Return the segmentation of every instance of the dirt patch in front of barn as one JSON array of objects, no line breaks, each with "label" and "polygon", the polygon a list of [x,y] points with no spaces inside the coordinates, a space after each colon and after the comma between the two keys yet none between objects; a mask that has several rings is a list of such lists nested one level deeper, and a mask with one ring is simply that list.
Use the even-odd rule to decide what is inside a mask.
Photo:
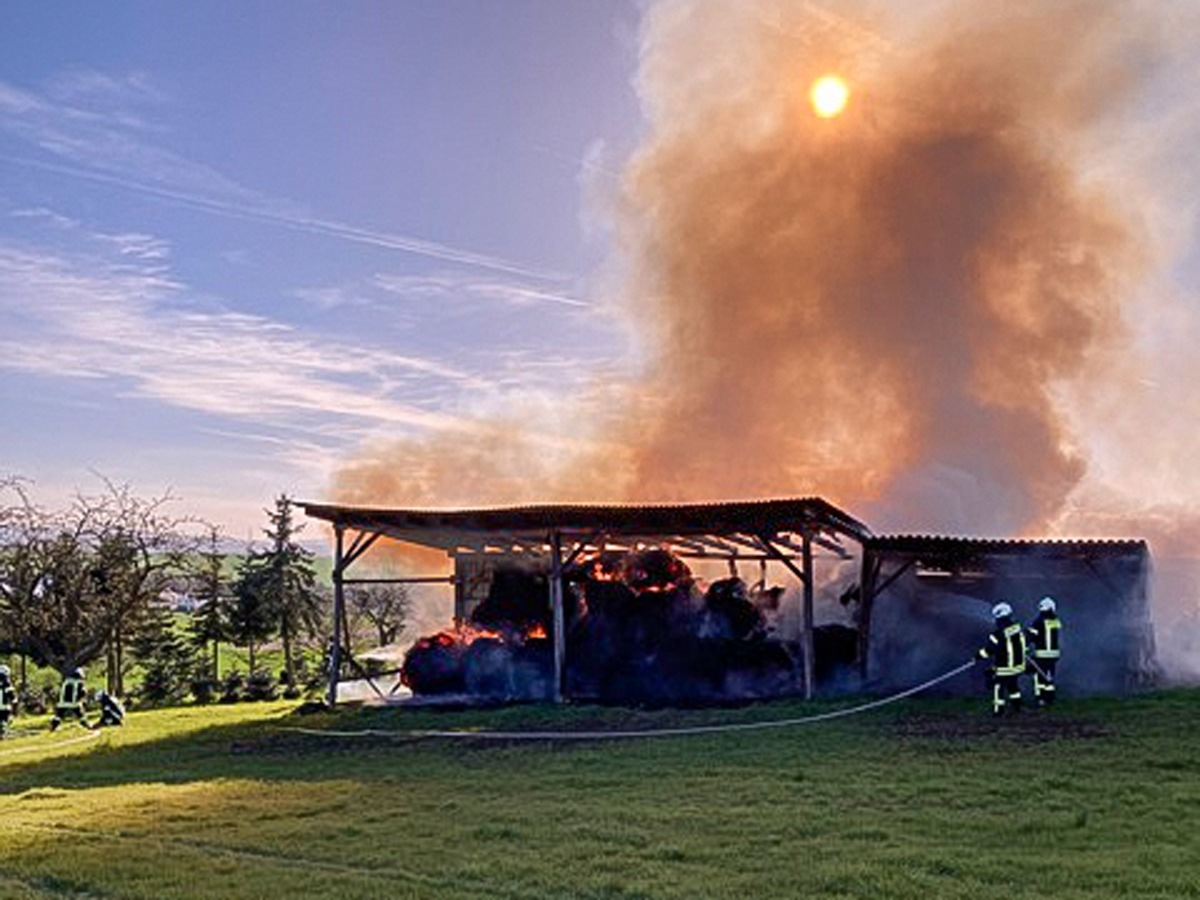
[{"label": "dirt patch in front of barn", "polygon": [[891,730],[901,737],[957,742],[995,741],[999,740],[1028,744],[1034,744],[1063,740],[1105,739],[1115,736],[1115,730],[1108,725],[1093,719],[1057,716],[1052,712],[1030,711],[1015,715],[1000,717],[956,715],[913,714],[895,720]]}]

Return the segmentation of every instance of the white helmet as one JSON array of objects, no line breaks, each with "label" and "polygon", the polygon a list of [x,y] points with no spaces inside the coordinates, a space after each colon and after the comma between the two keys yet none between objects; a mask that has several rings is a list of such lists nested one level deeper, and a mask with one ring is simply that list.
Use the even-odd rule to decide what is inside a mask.
[{"label": "white helmet", "polygon": [[0,664],[0,677],[8,678],[11,674],[10,669],[8,665]]},{"label": "white helmet", "polygon": [[1053,598],[1046,596],[1039,600],[1038,609],[1043,612],[1054,613],[1056,610],[1056,604]]},{"label": "white helmet", "polygon": [[992,611],[993,618],[997,620],[1011,616],[1013,611],[1011,606],[1007,603],[1001,602],[993,606]]}]

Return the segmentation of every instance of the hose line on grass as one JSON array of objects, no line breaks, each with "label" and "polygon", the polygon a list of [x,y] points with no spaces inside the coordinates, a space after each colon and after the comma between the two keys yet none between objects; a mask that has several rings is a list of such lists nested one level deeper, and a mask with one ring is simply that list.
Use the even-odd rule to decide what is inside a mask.
[{"label": "hose line on grass", "polygon": [[0,750],[0,758],[27,752],[40,751],[47,751],[93,740],[100,737],[100,731],[94,731],[79,737],[69,739],[48,745],[36,744],[4,750]]},{"label": "hose line on grass", "polygon": [[509,741],[552,741],[593,740],[683,736],[757,730],[787,727],[824,721],[855,715],[890,704],[928,689],[973,667],[977,661],[973,659],[936,677],[892,695],[855,706],[796,718],[752,722],[656,729],[593,731],[519,731],[463,730],[392,730],[368,729],[349,731],[326,730],[280,725],[281,730],[308,735],[334,737],[384,737],[400,739],[434,738]]}]

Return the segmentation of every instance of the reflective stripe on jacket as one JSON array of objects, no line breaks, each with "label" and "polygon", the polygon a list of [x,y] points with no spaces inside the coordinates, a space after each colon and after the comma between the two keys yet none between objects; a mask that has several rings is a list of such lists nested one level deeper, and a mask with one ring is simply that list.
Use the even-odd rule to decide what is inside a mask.
[{"label": "reflective stripe on jacket", "polygon": [[1061,639],[1062,621],[1055,615],[1040,615],[1028,630],[1033,643],[1033,656],[1038,659],[1058,659],[1061,654]]},{"label": "reflective stripe on jacket", "polygon": [[989,635],[988,644],[979,650],[979,657],[991,660],[996,675],[1000,676],[1019,675],[1024,673],[1026,668],[1026,643],[1024,630],[1018,623],[1011,623],[999,627]]},{"label": "reflective stripe on jacket", "polygon": [[84,698],[85,688],[83,681],[75,678],[66,678],[62,684],[58,706],[63,707],[75,708],[81,706]]}]

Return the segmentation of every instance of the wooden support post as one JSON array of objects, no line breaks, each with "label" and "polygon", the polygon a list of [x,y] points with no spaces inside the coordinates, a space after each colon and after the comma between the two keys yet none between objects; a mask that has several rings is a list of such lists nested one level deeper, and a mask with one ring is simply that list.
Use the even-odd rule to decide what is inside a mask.
[{"label": "wooden support post", "polygon": [[858,659],[860,676],[864,684],[868,681],[871,625],[871,619],[880,564],[871,550],[864,546],[862,551],[858,624]]},{"label": "wooden support post", "polygon": [[802,561],[804,575],[803,584],[803,633],[802,637],[804,658],[805,698],[811,700],[815,692],[815,652],[814,629],[814,584],[812,550],[812,540],[807,532],[803,534]]},{"label": "wooden support post", "polygon": [[562,703],[565,671],[565,632],[563,590],[563,565],[560,533],[556,530],[550,536],[551,561],[550,582],[549,588],[552,612],[554,663],[554,680],[552,697],[555,703]]},{"label": "wooden support post", "polygon": [[329,673],[328,702],[331,707],[336,706],[338,698],[338,684],[341,666],[342,626],[344,615],[344,591],[343,587],[344,551],[344,526],[337,522],[334,526],[335,536],[334,557],[332,575],[334,594],[333,623],[333,638],[329,661]]},{"label": "wooden support post", "polygon": [[863,565],[860,589],[861,594],[860,605],[859,637],[861,674],[865,683],[869,675],[869,656],[871,625],[875,600],[916,564],[916,557],[907,559],[885,578],[880,580],[883,570],[884,556],[878,556],[864,547]]},{"label": "wooden support post", "polygon": [[803,632],[801,636],[805,699],[811,699],[815,692],[815,670],[813,628],[813,586],[814,582],[811,538],[804,534],[802,549],[802,567],[797,567],[794,561],[782,553],[770,537],[760,534],[757,538],[763,549],[770,557],[781,563],[794,574],[801,583],[803,588],[802,617]]}]

